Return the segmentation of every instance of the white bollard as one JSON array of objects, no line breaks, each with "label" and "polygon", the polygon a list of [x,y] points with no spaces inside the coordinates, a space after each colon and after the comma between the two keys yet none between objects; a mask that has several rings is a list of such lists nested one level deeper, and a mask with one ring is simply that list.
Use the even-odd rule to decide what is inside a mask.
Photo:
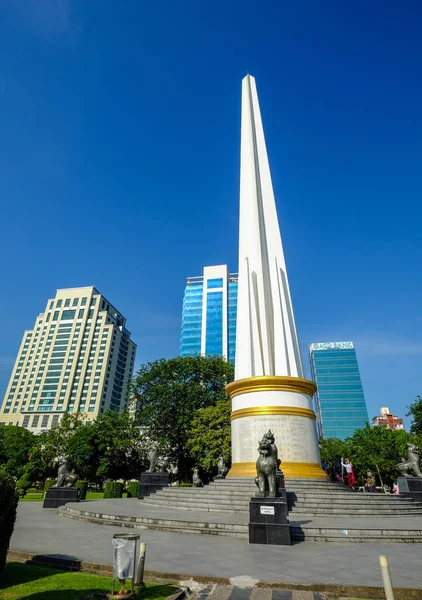
[{"label": "white bollard", "polygon": [[146,549],[146,543],[141,542],[139,548],[139,553],[136,568],[135,586],[143,586],[145,585],[143,580],[144,574],[145,561]]},{"label": "white bollard", "polygon": [[382,577],[385,593],[386,600],[395,600],[394,595],[389,567],[387,557],[388,556],[382,555],[380,557],[380,562]]}]

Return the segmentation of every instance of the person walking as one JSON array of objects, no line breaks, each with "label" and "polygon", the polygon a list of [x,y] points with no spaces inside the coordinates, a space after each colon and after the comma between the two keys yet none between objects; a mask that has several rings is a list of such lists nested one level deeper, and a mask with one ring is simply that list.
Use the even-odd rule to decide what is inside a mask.
[{"label": "person walking", "polygon": [[349,459],[347,458],[346,458],[344,463],[343,464],[343,459],[341,459],[341,463],[343,468],[346,470],[347,478],[347,482],[350,488],[354,490],[354,485],[356,482],[355,476],[353,470],[353,466]]}]

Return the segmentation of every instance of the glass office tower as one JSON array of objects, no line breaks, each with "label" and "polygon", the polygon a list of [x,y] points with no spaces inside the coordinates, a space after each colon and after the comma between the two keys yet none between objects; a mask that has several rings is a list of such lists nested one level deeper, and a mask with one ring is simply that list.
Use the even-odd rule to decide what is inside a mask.
[{"label": "glass office tower", "polygon": [[183,305],[180,352],[181,356],[210,355],[221,355],[234,364],[235,356],[236,328],[237,298],[237,274],[230,274],[226,265],[204,267],[203,276],[193,277],[188,277],[185,291]]},{"label": "glass office tower", "polygon": [[333,437],[344,439],[352,435],[356,429],[364,427],[368,420],[368,414],[355,351],[353,342],[341,342],[314,343],[309,345],[309,354],[312,377],[318,387],[315,397],[315,406],[317,418],[318,433],[320,437],[328,438]]}]

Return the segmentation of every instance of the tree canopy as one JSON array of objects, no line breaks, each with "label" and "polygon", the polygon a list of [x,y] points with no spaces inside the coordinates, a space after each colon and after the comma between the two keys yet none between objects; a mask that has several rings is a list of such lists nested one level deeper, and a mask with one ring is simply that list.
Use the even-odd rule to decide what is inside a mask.
[{"label": "tree canopy", "polygon": [[149,440],[158,443],[160,449],[178,464],[179,472],[182,477],[190,478],[191,469],[195,462],[195,456],[192,455],[188,446],[189,436],[197,410],[217,405],[218,401],[228,399],[224,386],[234,379],[234,367],[219,356],[196,357],[178,357],[168,360],[162,359],[142,365],[135,377],[132,388],[132,394],[136,404],[138,421]]},{"label": "tree canopy", "polygon": [[222,399],[217,401],[215,405],[203,408],[197,410],[192,419],[187,446],[197,465],[202,467],[206,472],[211,473],[216,470],[216,466],[220,455],[222,455],[226,464],[229,464],[231,459],[231,423],[230,419],[231,411],[231,403],[230,399]]},{"label": "tree canopy", "polygon": [[410,432],[415,435],[422,435],[422,396],[417,396],[416,400],[408,407],[409,411],[405,416],[412,416],[412,421],[410,429]]},{"label": "tree canopy", "polygon": [[397,477],[396,467],[402,457],[407,457],[407,443],[416,441],[412,435],[404,431],[395,431],[381,426],[371,427],[367,424],[364,428],[356,430],[352,436],[343,441],[335,438],[323,439],[320,444],[321,454],[321,459],[327,463],[328,468],[332,470],[337,456],[344,458],[348,457],[352,462],[357,480],[364,478],[369,470],[374,474],[379,484],[385,483],[391,486]]},{"label": "tree canopy", "polygon": [[21,477],[29,460],[37,439],[32,432],[22,427],[16,426],[4,426],[0,428],[0,464],[7,473],[18,479]]}]

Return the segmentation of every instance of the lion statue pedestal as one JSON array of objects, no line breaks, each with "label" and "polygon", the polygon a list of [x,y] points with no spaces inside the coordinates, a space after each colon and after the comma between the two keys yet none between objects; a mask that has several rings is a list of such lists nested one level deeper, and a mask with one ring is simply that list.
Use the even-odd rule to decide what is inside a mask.
[{"label": "lion statue pedestal", "polygon": [[165,458],[160,457],[156,448],[153,448],[149,454],[149,469],[145,472],[141,473],[139,486],[138,499],[142,499],[157,491],[169,486],[171,477],[168,471],[169,465],[169,461]]},{"label": "lion statue pedestal", "polygon": [[289,526],[286,493],[284,489],[280,490],[280,486],[284,487],[284,478],[282,473],[279,469],[280,465],[277,448],[275,444],[274,436],[270,430],[261,440],[258,448],[259,456],[256,463],[257,475],[255,482],[258,488],[255,498],[250,499],[249,543],[280,545],[291,545],[290,530]]},{"label": "lion statue pedestal", "polygon": [[77,474],[69,467],[68,457],[64,456],[59,456],[58,461],[59,465],[57,479],[57,483],[46,491],[45,495],[44,495],[43,508],[57,508],[66,504],[69,502],[79,502],[80,491],[75,485],[79,478]]},{"label": "lion statue pedestal", "polygon": [[408,444],[408,456],[407,460],[402,457],[402,462],[397,465],[397,470],[400,474],[397,480],[397,484],[399,489],[399,494],[407,498],[411,498],[417,502],[422,502],[422,472],[419,448],[413,444]]}]

